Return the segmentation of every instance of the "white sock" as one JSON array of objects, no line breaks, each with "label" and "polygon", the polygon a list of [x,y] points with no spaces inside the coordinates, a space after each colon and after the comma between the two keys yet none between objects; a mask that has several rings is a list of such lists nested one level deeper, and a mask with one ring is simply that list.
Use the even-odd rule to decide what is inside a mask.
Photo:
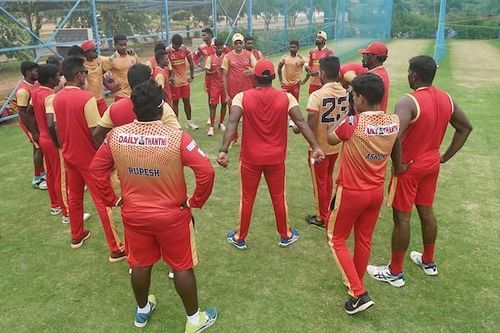
[{"label": "white sock", "polygon": [[200,318],[200,313],[198,308],[198,311],[194,314],[190,316],[188,314],[187,318],[190,323],[195,325],[199,324]]},{"label": "white sock", "polygon": [[141,308],[138,305],[137,309],[138,313],[142,313],[143,314],[149,313],[151,309],[150,302],[148,301],[145,307]]}]

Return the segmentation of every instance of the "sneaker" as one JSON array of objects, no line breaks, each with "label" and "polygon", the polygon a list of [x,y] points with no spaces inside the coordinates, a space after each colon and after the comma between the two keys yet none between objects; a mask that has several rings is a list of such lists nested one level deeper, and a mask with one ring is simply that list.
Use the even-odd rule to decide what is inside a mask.
[{"label": "sneaker", "polygon": [[83,216],[83,221],[85,222],[89,220],[91,216],[91,214],[89,213],[84,213]]},{"label": "sneaker", "polygon": [[309,225],[314,226],[318,228],[323,229],[325,228],[325,223],[317,218],[316,215],[307,215],[305,218],[306,221]]},{"label": "sneaker", "polygon": [[88,239],[91,235],[91,234],[90,230],[84,230],[83,235],[81,238],[77,239],[72,239],[71,244],[71,248],[74,249],[80,248],[83,245],[84,241]]},{"label": "sneaker", "polygon": [[422,268],[425,273],[429,276],[437,276],[438,274],[437,266],[435,262],[427,263],[428,264],[423,263],[422,258],[422,253],[420,253],[416,251],[411,251],[409,257],[410,255],[411,260],[418,266]]},{"label": "sneaker", "polygon": [[358,298],[356,298],[349,296],[349,297],[344,306],[344,308],[347,314],[352,315],[363,311],[374,305],[374,303],[371,299],[367,292],[366,292]]},{"label": "sneaker", "polygon": [[174,279],[174,272],[170,270],[168,274],[168,278],[170,279]]},{"label": "sneaker", "polygon": [[369,275],[376,280],[389,283],[391,285],[397,287],[404,287],[405,283],[403,272],[396,275],[393,275],[390,270],[389,265],[385,266],[378,266],[368,265],[366,270]]},{"label": "sneaker", "polygon": [[235,237],[235,232],[233,231],[229,231],[227,234],[227,241],[232,245],[238,249],[242,250],[247,249],[247,245],[245,240],[236,240]]},{"label": "sneaker", "polygon": [[[63,224],[68,224],[70,223],[70,219],[69,216],[63,216],[61,222]],[[84,213],[83,216],[83,221],[85,222],[89,220],[91,216],[91,214],[89,213]]]},{"label": "sneaker", "polygon": [[291,231],[292,235],[288,238],[286,238],[280,237],[280,240],[278,245],[281,247],[287,247],[289,246],[298,240],[299,236],[299,234],[297,230],[292,228]]},{"label": "sneaker", "polygon": [[293,120],[290,119],[289,122],[289,127],[291,128],[295,126],[295,122],[294,124]]},{"label": "sneaker", "polygon": [[186,127],[190,129],[197,130],[199,127],[195,124],[193,120],[188,120],[187,125]]},{"label": "sneaker", "polygon": [[51,207],[50,212],[51,215],[57,215],[61,213],[61,208],[59,207]]},{"label": "sneaker", "polygon": [[35,189],[43,190],[47,190],[47,184],[45,180],[41,177],[33,177],[32,182],[32,187]]},{"label": "sneaker", "polygon": [[220,123],[219,126],[218,126],[221,132],[225,132],[226,128],[224,124],[222,123]]},{"label": "sneaker", "polygon": [[216,322],[218,316],[218,312],[215,307],[210,307],[204,311],[200,312],[200,320],[199,324],[193,324],[188,320],[187,320],[185,328],[185,333],[198,333],[203,331],[211,326]]},{"label": "sneaker", "polygon": [[152,314],[156,307],[157,303],[156,299],[154,295],[149,295],[148,297],[148,301],[150,305],[150,311],[147,313],[139,313],[136,308],[136,311],[134,325],[139,328],[141,328],[145,327]]},{"label": "sneaker", "polygon": [[111,253],[108,259],[110,263],[113,263],[121,261],[127,258],[125,251],[117,251],[115,252],[111,252]]},{"label": "sneaker", "polygon": [[206,123],[206,125],[211,125],[211,121],[209,117]]},{"label": "sneaker", "polygon": [[214,134],[214,127],[209,127],[209,129],[207,135],[208,136],[213,136]]}]

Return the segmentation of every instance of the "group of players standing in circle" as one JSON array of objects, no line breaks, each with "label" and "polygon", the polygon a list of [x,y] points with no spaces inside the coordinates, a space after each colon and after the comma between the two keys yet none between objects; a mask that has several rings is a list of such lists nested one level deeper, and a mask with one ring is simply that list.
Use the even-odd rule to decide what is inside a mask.
[{"label": "group of players standing in circle", "polygon": [[[316,35],[316,48],[310,52],[308,60],[298,54],[299,42],[290,40],[289,54],[282,56],[277,67],[253,47],[253,38],[234,33],[232,50],[219,40],[213,41],[211,29],[202,30],[203,43],[193,56],[179,35],[174,35],[170,47],[159,43],[147,65],[140,64],[134,52],[128,49],[126,36],[115,36],[115,53],[109,57],[98,56],[93,41],[85,41],[63,60],[62,65],[23,63],[22,70],[25,79],[18,89],[16,101],[22,125],[34,145],[36,177],[33,182],[38,188],[43,180],[38,163],[43,151],[52,214],[62,214],[64,223],[71,224],[71,248],[79,248],[92,235],[83,222],[89,217],[83,210],[84,186],[88,187],[103,226],[110,253],[109,262],[116,262],[127,258],[131,273],[131,282],[137,304],[134,325],[144,328],[157,305],[156,298],[149,294],[152,267],[161,258],[172,268],[175,287],[184,304],[187,316],[185,332],[200,332],[214,324],[218,314],[215,308],[199,311],[194,267],[198,261],[191,210],[202,207],[209,198],[214,184],[215,172],[204,152],[178,122],[179,100],[183,101],[188,129],[198,129],[191,116],[190,89],[196,64],[204,69],[209,108],[208,135],[213,136],[216,129],[225,132],[216,162],[223,167],[229,167],[229,148],[240,139],[240,202],[238,225],[226,235],[228,243],[240,250],[246,249],[253,205],[262,173],[267,183],[275,214],[280,247],[288,247],[299,239],[299,232],[290,226],[285,184],[285,167],[288,132],[301,133],[310,145],[307,159],[312,175],[316,212],[305,217],[308,224],[325,230],[328,242],[349,293],[344,309],[349,315],[362,312],[374,304],[363,283],[365,272],[375,279],[400,287],[404,285],[403,262],[409,243],[410,214],[415,204],[422,224],[423,253],[412,251],[409,258],[428,275],[437,275],[434,251],[437,229],[432,209],[440,166],[447,161],[463,146],[472,128],[465,114],[448,94],[432,86],[437,67],[431,56],[416,56],[409,61],[408,80],[412,92],[402,97],[396,105],[394,114],[388,114],[389,76],[383,65],[388,55],[387,46],[376,41],[361,50],[362,63],[341,64],[326,45],[327,35],[322,31]],[[373,234],[383,200],[386,168],[390,156],[393,163],[387,203],[393,208],[394,225],[390,265],[368,266]],[[120,206],[126,243],[119,239],[110,212],[115,206]],[[298,106],[300,87],[310,79],[306,120]],[[183,170],[185,165],[195,171],[196,187],[192,195],[188,197]],[[449,123],[456,131],[447,150],[441,155],[439,149]],[[105,87],[114,93],[115,102],[107,107],[104,97]],[[352,230],[354,234],[354,248],[352,256],[346,244]],[[277,72],[282,89],[271,87]],[[219,121],[216,127],[216,107],[221,104]],[[334,186],[333,172],[336,162],[339,166]],[[229,119],[224,125],[226,107],[230,106]],[[122,191],[120,197],[115,194],[112,183]],[[237,129],[243,118],[240,138]]]}]

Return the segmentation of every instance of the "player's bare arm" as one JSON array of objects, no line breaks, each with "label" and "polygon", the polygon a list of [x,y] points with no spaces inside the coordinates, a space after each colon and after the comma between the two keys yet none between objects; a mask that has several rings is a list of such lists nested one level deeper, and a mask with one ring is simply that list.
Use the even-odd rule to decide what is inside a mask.
[{"label": "player's bare arm", "polygon": [[402,163],[402,148],[400,140],[398,135],[394,144],[393,148],[391,152],[391,157],[393,165],[393,173],[397,175],[405,172],[410,163],[406,165]]},{"label": "player's bare arm", "polygon": [[188,61],[189,65],[190,76],[189,80],[190,84],[194,79],[194,68],[195,68],[192,56],[191,54],[188,54],[186,57]]},{"label": "player's bare arm", "polygon": [[309,126],[307,121],[303,117],[301,112],[298,106],[295,106],[290,109],[289,114],[292,119],[304,137],[310,145],[312,149],[311,157],[316,161],[314,162],[319,162],[325,158],[325,156],[318,143],[315,137],[313,132]]},{"label": "player's bare arm", "polygon": [[283,84],[282,71],[282,69],[284,65],[282,62],[280,62],[277,69],[279,81],[281,86]]},{"label": "player's bare arm", "polygon": [[112,128],[106,128],[98,125],[94,130],[92,133],[92,138],[94,142],[94,143],[98,148],[102,144],[107,134],[111,129]]},{"label": "player's bare arm", "polygon": [[231,104],[231,99],[228,93],[228,76],[229,68],[226,70],[227,69],[223,69],[223,73],[222,77],[224,90],[226,98],[226,103]]},{"label": "player's bare arm", "polygon": [[53,142],[55,146],[59,149],[62,147],[57,133],[56,124],[53,113],[48,113],[46,114],[47,118],[47,123],[50,135]]},{"label": "player's bare arm", "polygon": [[[398,135],[399,140],[411,122],[417,115],[417,108],[415,102],[408,96],[403,96],[398,102],[395,107],[395,112],[398,116],[400,121],[400,127]],[[399,160],[400,164],[396,164],[393,158],[393,167],[396,173],[400,173],[404,172],[413,161],[408,161],[408,164],[403,164],[403,160]],[[401,149],[401,145],[398,139],[394,146],[400,145],[395,149]]]},{"label": "player's bare arm", "polygon": [[230,143],[234,139],[236,134],[236,130],[243,112],[242,108],[239,106],[232,106],[230,110],[230,114],[228,123],[226,127],[226,131],[224,133],[223,141],[221,146],[217,160],[218,164],[225,168],[229,165],[228,151]]},{"label": "player's bare arm", "polygon": [[468,118],[461,108],[453,101],[454,111],[450,120],[450,123],[455,130],[452,140],[449,146],[446,151],[441,158],[441,163],[445,163],[451,158],[460,150],[467,140],[473,128]]},{"label": "player's bare arm", "polygon": [[30,104],[29,104],[25,107],[19,107],[19,116],[31,134],[34,141],[38,143],[39,141],[39,133],[34,114],[34,110],[32,105]]}]

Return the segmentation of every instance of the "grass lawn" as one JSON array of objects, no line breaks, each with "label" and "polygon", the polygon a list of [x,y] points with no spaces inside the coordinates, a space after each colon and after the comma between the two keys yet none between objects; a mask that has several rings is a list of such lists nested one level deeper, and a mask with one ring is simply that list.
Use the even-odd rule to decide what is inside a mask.
[{"label": "grass lawn", "polygon": [[[429,278],[408,260],[405,270],[406,287],[399,289],[365,278],[366,285],[376,305],[365,313],[351,318],[344,313],[343,304],[347,295],[322,231],[305,225],[303,217],[314,209],[311,181],[306,161],[307,144],[301,137],[290,134],[287,167],[287,195],[292,225],[300,231],[300,240],[288,249],[279,248],[272,207],[266,185],[262,182],[256,202],[246,251],[238,251],[226,243],[225,234],[237,221],[239,190],[237,167],[237,149],[230,150],[231,164],[228,171],[214,165],[221,138],[219,131],[212,139],[206,136],[206,96],[202,91],[202,77],[197,77],[192,88],[194,118],[202,128],[191,134],[211,159],[218,174],[212,196],[203,210],[195,211],[198,251],[200,263],[196,269],[201,309],[214,304],[220,312],[220,318],[210,332],[479,332],[497,332],[500,324],[498,250],[500,230],[498,220],[500,182],[496,174],[500,159],[498,142],[500,121],[496,111],[500,102],[497,62],[494,57],[481,58],[483,67],[491,69],[492,83],[460,74],[467,71],[469,63],[457,58],[452,43],[449,56],[440,64],[436,85],[449,91],[469,116],[475,128],[466,146],[456,157],[443,166],[436,205],[439,228],[436,256],[440,272],[439,277]],[[126,263],[107,263],[107,250],[99,220],[87,194],[86,209],[94,215],[87,224],[94,236],[80,249],[71,251],[69,244],[69,227],[60,223],[60,217],[49,216],[47,193],[30,189],[32,170],[31,149],[16,123],[0,127],[1,194],[0,237],[0,332],[137,332],[132,323],[135,307]],[[144,332],[182,332],[186,317],[164,264],[158,263],[154,271],[151,291],[157,296],[159,307]],[[400,95],[408,91],[406,76],[407,61],[410,56],[433,51],[431,41],[392,41],[387,66],[392,77],[390,105],[394,105]],[[371,263],[386,264],[390,255],[391,211],[383,207],[374,237]],[[420,224],[414,217],[410,249],[421,249]],[[470,46],[460,41],[459,50],[469,52],[471,62],[479,51],[477,42]],[[495,55],[500,57],[500,50],[484,42]],[[302,88],[301,105],[306,105],[306,90]],[[192,189],[192,173],[188,171],[189,188]],[[451,129],[445,141],[445,146],[451,138]]]}]

